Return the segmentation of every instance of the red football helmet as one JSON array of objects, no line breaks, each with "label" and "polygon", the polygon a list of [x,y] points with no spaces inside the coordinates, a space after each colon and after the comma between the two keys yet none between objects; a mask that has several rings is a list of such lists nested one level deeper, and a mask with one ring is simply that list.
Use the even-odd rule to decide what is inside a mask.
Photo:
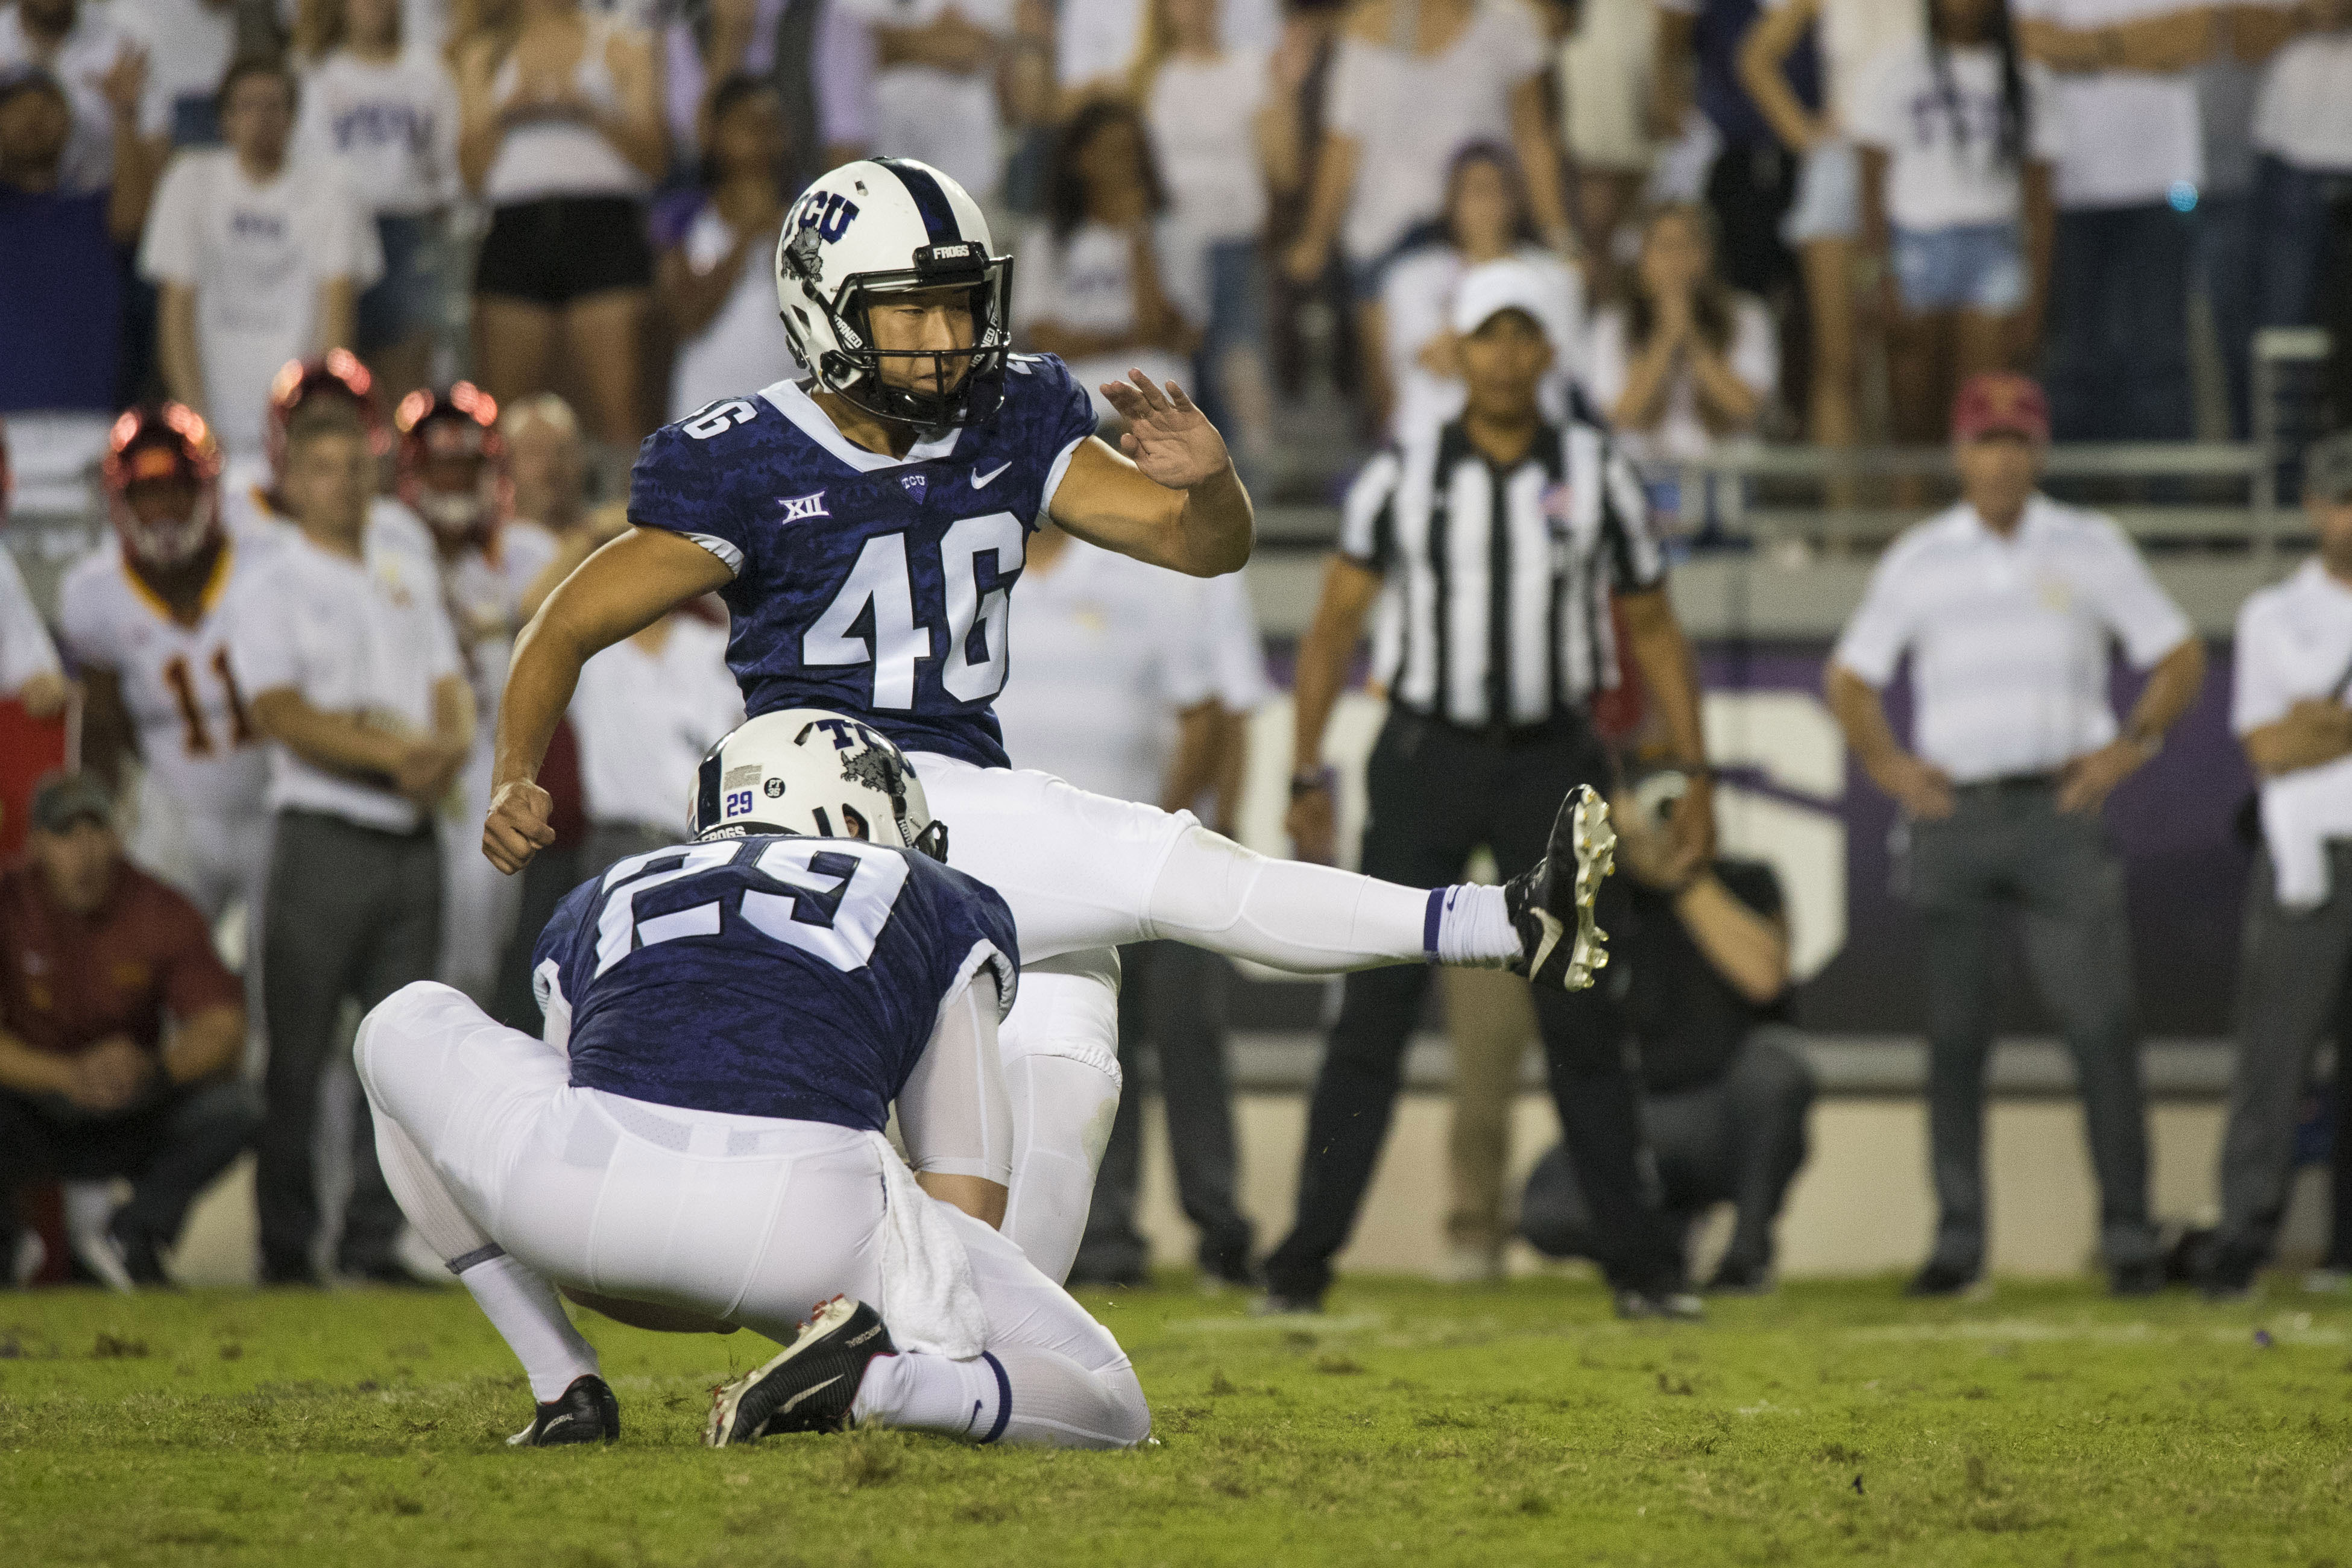
[{"label": "red football helmet", "polygon": [[390,440],[373,395],[373,376],[362,362],[348,350],[337,348],[320,359],[287,361],[271,382],[266,433],[266,451],[273,476],[282,474],[289,426],[296,413],[316,395],[344,397],[356,409],[367,431],[372,449],[380,459],[389,449]]},{"label": "red football helmet", "polygon": [[218,480],[223,463],[218,447],[204,419],[186,405],[169,401],[135,407],[121,415],[112,427],[100,471],[110,517],[129,553],[152,568],[169,570],[186,564],[219,539],[223,531]]},{"label": "red football helmet", "polygon": [[498,406],[494,399],[471,383],[460,381],[443,392],[415,390],[402,400],[394,418],[399,436],[397,494],[446,544],[486,544],[511,510],[513,496],[505,444],[497,428]]}]

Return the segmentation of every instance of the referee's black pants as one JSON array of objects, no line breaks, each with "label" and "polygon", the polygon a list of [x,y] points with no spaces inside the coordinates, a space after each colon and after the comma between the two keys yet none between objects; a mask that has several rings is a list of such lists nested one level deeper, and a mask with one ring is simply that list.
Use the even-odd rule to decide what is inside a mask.
[{"label": "referee's black pants", "polygon": [[[1431,888],[1457,881],[1473,850],[1486,844],[1506,879],[1540,859],[1561,798],[1578,783],[1608,788],[1608,760],[1598,740],[1580,720],[1564,719],[1531,737],[1499,741],[1393,708],[1368,762],[1369,816],[1360,867],[1368,876]],[[1331,1260],[1348,1239],[1391,1118],[1405,1048],[1432,977],[1427,966],[1397,966],[1349,973],[1311,1099],[1295,1228],[1265,1263],[1270,1291],[1295,1300],[1318,1300],[1329,1283]],[[1605,982],[1581,993],[1539,988],[1534,1000],[1552,1092],[1570,1158],[1592,1213],[1596,1258],[1613,1286],[1653,1290],[1681,1286],[1685,1264],[1662,1213],[1642,1130],[1639,1086],[1623,1013]],[[1604,884],[1600,921],[1605,930],[1622,894],[1614,879]]]}]

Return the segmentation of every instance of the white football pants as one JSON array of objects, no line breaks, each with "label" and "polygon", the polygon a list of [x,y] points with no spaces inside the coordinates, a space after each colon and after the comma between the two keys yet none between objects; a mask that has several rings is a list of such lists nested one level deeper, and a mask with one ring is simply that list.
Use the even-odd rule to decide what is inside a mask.
[{"label": "white football pants", "polygon": [[[878,1302],[886,1197],[877,1144],[853,1128],[661,1106],[569,1084],[568,1060],[557,1047],[495,1022],[458,991],[429,981],[400,989],[367,1015],[354,1051],[377,1121],[379,1151],[389,1185],[423,1238],[453,1264],[497,1248],[545,1279],[602,1295],[679,1307],[789,1343],[813,1305],[837,1294]],[[987,1350],[1005,1369],[1011,1399],[1000,1441],[1090,1447],[1129,1447],[1149,1435],[1150,1412],[1129,1362],[1110,1333],[1001,1234],[952,1209],[988,1321]],[[933,1383],[952,1382],[968,1364],[908,1352],[880,1384],[922,1409],[941,1405]],[[918,1425],[868,1397],[860,1407],[881,1424]]]},{"label": "white football pants", "polygon": [[1016,1002],[998,1037],[1015,1122],[1014,1169],[1004,1229],[1045,1275],[1063,1280],[1076,1254],[1121,1087],[1117,1054],[1118,946],[1164,937],[1298,973],[1327,974],[1426,959],[1430,894],[1331,868],[1267,858],[1201,827],[1192,814],[1095,795],[1042,771],[981,768],[941,754],[912,755],[932,817],[948,824],[949,864],[995,888],[1015,918],[1023,967]]}]

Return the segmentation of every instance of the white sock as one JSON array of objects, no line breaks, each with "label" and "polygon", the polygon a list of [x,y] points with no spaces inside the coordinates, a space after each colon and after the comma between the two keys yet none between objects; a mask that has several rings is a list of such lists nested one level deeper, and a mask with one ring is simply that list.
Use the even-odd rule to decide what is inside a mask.
[{"label": "white sock", "polygon": [[1133,1447],[1150,1435],[1150,1409],[1130,1364],[1124,1359],[1093,1372],[1067,1356],[1033,1346],[1005,1344],[992,1353],[1006,1380],[1010,1408],[997,1440],[1013,1446],[1099,1448]]},{"label": "white sock", "polygon": [[1509,917],[1505,890],[1500,886],[1464,883],[1433,890],[1428,895],[1425,938],[1428,954],[1442,964],[1497,968],[1522,955],[1522,942]]},{"label": "white sock", "polygon": [[452,1269],[523,1365],[536,1401],[542,1404],[555,1400],[579,1376],[597,1375],[600,1365],[597,1354],[572,1324],[551,1284],[504,1251],[474,1261],[455,1259]]},{"label": "white sock", "polygon": [[989,1442],[1001,1435],[1007,1416],[1006,1380],[1002,1365],[992,1354],[961,1362],[939,1355],[903,1353],[870,1360],[850,1412],[856,1423],[926,1430],[976,1442]]}]

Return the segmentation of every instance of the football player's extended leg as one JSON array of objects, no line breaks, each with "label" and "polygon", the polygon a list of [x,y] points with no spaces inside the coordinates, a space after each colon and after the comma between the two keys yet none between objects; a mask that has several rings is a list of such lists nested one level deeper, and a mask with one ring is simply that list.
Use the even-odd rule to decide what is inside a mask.
[{"label": "football player's extended leg", "polygon": [[[378,1155],[388,1186],[419,1237],[444,1260],[522,1364],[538,1407],[532,1424],[509,1441],[535,1446],[615,1439],[619,1431],[617,1402],[601,1378],[597,1354],[573,1327],[548,1281],[501,1249],[463,1205],[408,1128],[436,1143],[461,1135],[488,1107],[475,1095],[483,1068],[509,1081],[520,1099],[563,1085],[567,1074],[562,1055],[514,1030],[499,1030],[449,988],[421,982],[404,989],[368,1015],[354,1047],[355,1058],[371,1103]],[[406,1126],[387,1108],[394,1105],[410,1119]]]},{"label": "football player's extended leg", "polygon": [[1110,948],[1073,952],[1024,966],[1014,1007],[999,1032],[999,1051],[1013,1111],[1014,1139],[1009,1198],[1002,1229],[1047,1278],[1066,1279],[1082,1239],[1098,1169],[1122,1090],[1116,1048],[1119,958]]},{"label": "football player's extended leg", "polygon": [[1294,972],[1322,975],[1419,961],[1521,968],[1538,983],[1578,988],[1590,982],[1588,943],[1559,940],[1563,925],[1573,926],[1583,862],[1592,857],[1605,873],[1605,852],[1588,858],[1578,841],[1579,815],[1564,809],[1554,829],[1549,860],[1502,888],[1463,883],[1434,889],[1411,888],[1328,867],[1272,859],[1201,827],[1190,814],[1090,794],[1046,774],[979,767],[933,753],[914,757],[933,815],[949,826],[950,863],[996,888],[1015,915],[1024,964],[1077,950],[1163,936]]}]

